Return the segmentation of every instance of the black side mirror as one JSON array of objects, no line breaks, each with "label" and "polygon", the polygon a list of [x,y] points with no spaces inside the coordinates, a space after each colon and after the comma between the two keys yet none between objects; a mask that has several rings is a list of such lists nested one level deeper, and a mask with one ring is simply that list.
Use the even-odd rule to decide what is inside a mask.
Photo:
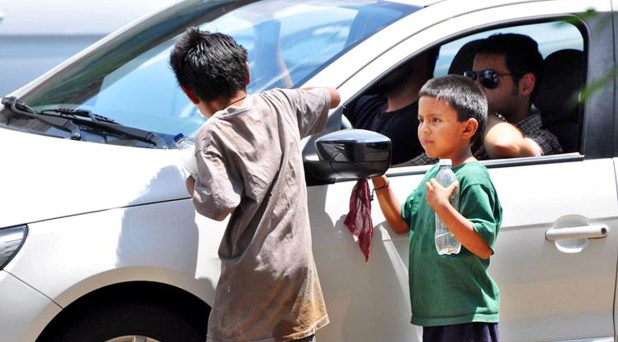
[{"label": "black side mirror", "polygon": [[371,131],[359,129],[346,129],[327,134],[315,140],[316,151],[320,161],[320,178],[325,180],[330,179],[349,178],[356,179],[373,177],[384,174],[390,166],[391,158],[391,142],[389,138],[381,134]]}]

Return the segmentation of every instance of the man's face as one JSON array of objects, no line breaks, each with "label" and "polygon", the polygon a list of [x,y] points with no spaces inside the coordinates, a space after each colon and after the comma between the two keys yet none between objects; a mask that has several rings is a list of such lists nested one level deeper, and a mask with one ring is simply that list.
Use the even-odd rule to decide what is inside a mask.
[{"label": "man's face", "polygon": [[[490,113],[499,113],[509,119],[518,107],[518,102],[526,100],[520,93],[518,84],[515,83],[511,72],[506,65],[506,59],[504,55],[496,54],[477,54],[474,59],[472,71],[476,72],[476,82],[480,85],[486,96],[488,101]],[[487,82],[481,81],[481,75],[486,75],[490,74],[485,70],[493,70],[495,75],[494,81],[488,83],[493,83],[493,88],[487,86]]]}]

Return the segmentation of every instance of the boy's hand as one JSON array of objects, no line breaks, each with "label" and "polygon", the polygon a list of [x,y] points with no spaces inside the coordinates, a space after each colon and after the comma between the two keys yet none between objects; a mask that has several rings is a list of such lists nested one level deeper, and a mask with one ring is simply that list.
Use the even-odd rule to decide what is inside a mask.
[{"label": "boy's hand", "polygon": [[427,196],[427,201],[430,206],[433,210],[437,212],[439,208],[450,206],[450,199],[456,189],[459,185],[458,180],[446,188],[442,187],[433,177],[430,181],[425,184]]},{"label": "boy's hand", "polygon": [[186,186],[187,190],[190,195],[193,195],[195,184],[195,180],[193,176],[189,175],[186,180]]}]

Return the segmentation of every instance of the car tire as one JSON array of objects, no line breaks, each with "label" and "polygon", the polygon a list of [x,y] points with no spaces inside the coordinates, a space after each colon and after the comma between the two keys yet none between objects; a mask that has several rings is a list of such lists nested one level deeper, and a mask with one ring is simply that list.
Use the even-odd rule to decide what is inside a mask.
[{"label": "car tire", "polygon": [[66,321],[44,340],[52,342],[81,341],[130,341],[134,340],[172,342],[176,341],[189,342],[197,341],[201,342],[205,341],[206,321],[202,322],[204,326],[197,326],[195,320],[190,319],[191,312],[179,312],[165,305],[140,301],[119,302],[90,307]]}]

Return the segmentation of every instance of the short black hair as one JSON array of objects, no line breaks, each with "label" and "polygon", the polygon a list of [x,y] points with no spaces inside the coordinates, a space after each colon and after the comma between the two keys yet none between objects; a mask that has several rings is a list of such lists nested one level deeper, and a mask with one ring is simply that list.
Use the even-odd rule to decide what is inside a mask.
[{"label": "short black hair", "polygon": [[505,56],[506,66],[512,74],[514,82],[518,83],[522,76],[527,73],[533,73],[536,79],[535,86],[531,98],[535,97],[539,89],[543,72],[543,58],[538,48],[538,43],[533,39],[527,35],[512,33],[500,33],[492,35],[481,41],[475,54],[497,54]]},{"label": "short black hair", "polygon": [[483,91],[473,80],[464,76],[452,74],[431,79],[425,83],[419,92],[419,97],[431,97],[449,104],[457,113],[457,119],[461,122],[473,118],[477,120],[479,124],[477,129],[470,142],[474,143],[483,133],[487,121],[488,103]]},{"label": "short black hair", "polygon": [[170,64],[174,72],[179,85],[190,90],[200,99],[205,102],[211,101],[220,97],[231,98],[237,91],[246,89],[247,65],[247,50],[236,42],[231,36],[221,33],[202,32],[196,27],[188,29],[175,45],[170,55]]}]

